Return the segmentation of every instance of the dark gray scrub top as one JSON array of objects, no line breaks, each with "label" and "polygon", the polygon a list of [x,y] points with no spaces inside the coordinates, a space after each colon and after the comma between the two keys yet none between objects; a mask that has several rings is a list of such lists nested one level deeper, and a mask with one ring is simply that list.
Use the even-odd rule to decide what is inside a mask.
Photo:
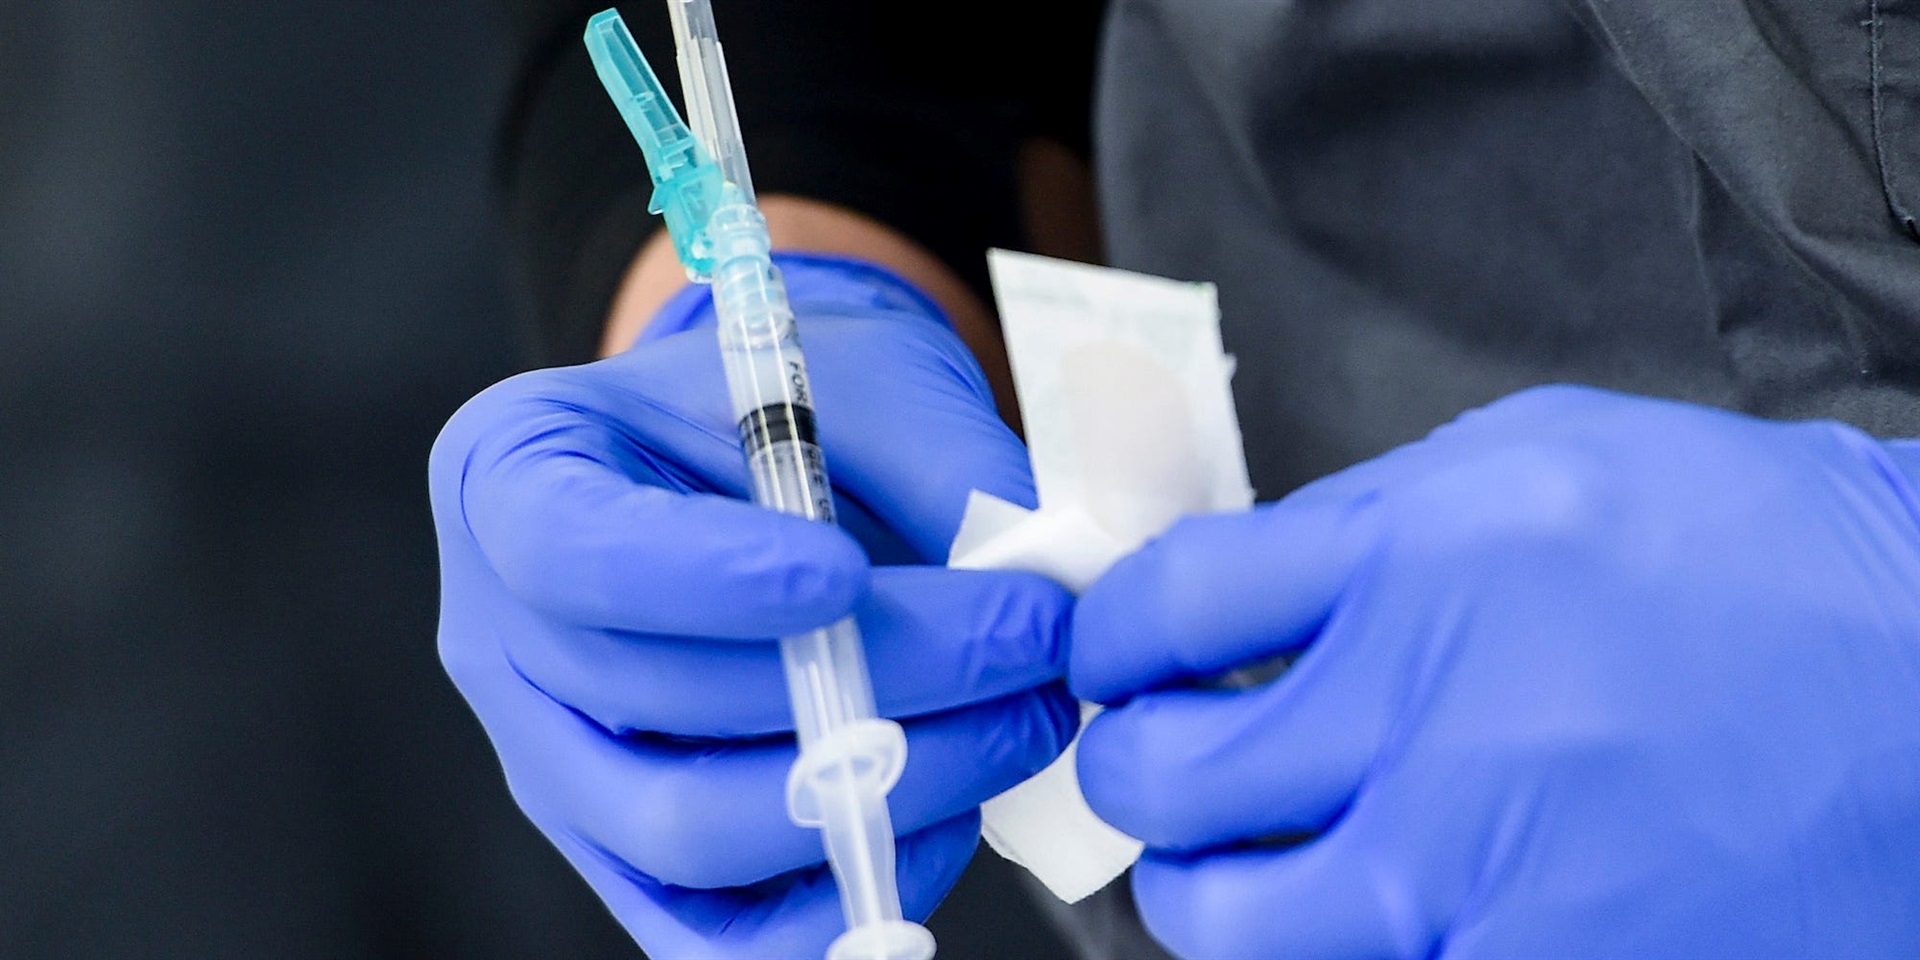
[{"label": "dark gray scrub top", "polygon": [[1883,435],[1919,435],[1920,256],[1911,213],[1920,182],[1920,4],[1770,0],[1349,0],[1345,2],[1122,0],[1110,12],[1103,52],[1096,149],[1111,260],[1119,267],[1219,283],[1227,348],[1241,360],[1235,386],[1256,487],[1264,499],[1423,434],[1456,414],[1530,385],[1564,380],[1790,418],[1838,417]]},{"label": "dark gray scrub top", "polygon": [[[1920,436],[1920,252],[1913,221],[1920,185],[1920,3],[1787,0],[1282,0],[1119,0],[1110,12],[1102,51],[1095,146],[1110,261],[1118,267],[1219,284],[1226,347],[1240,359],[1234,385],[1254,484],[1262,500],[1421,436],[1462,411],[1534,384],[1574,382],[1719,406],[1777,418],[1837,417],[1884,436]],[[1090,957],[1154,957],[1120,884],[1064,914]]]}]

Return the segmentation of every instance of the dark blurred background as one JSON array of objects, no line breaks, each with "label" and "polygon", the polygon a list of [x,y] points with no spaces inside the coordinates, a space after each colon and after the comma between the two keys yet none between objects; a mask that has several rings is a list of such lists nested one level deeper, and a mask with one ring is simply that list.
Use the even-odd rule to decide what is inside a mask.
[{"label": "dark blurred background", "polygon": [[[433,647],[436,580],[423,465],[437,427],[468,396],[519,367],[527,339],[510,306],[488,181],[491,141],[510,57],[487,2],[113,0],[94,3],[0,0],[0,700],[0,958],[637,957],[638,951],[511,804],[483,735],[440,670]],[[994,858],[987,854],[935,921],[947,957],[1059,955]]]}]

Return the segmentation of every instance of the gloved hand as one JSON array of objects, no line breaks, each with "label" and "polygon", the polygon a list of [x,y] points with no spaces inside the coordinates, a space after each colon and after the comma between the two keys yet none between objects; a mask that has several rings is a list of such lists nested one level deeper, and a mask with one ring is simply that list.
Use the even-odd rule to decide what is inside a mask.
[{"label": "gloved hand", "polygon": [[[1191,519],[1117,566],[1081,597],[1074,616],[1069,677],[1079,695],[1119,706],[1091,721],[1079,751],[1079,772],[1092,809],[1151,847],[1132,880],[1147,926],[1177,953],[1197,958],[1913,956],[1920,948],[1920,534],[1919,451],[1831,423],[1778,424],[1687,405],[1566,387],[1531,390],[1466,415],[1421,441],[1323,480],[1254,513]],[[1188,681],[1303,648],[1291,670],[1265,686],[1237,691]]]},{"label": "gloved hand", "polygon": [[616,359],[518,376],[480,394],[453,417],[434,447],[430,474],[444,581],[439,642],[446,667],[492,737],[516,800],[652,956],[818,957],[844,926],[817,832],[788,822],[784,781],[795,751],[776,638],[858,614],[881,713],[904,720],[910,755],[891,797],[903,907],[923,919],[957,878],[977,844],[979,803],[1045,766],[1071,738],[1078,716],[1062,682],[1067,594],[1039,576],[911,566],[870,567],[862,548],[890,559],[942,560],[972,487],[1031,504],[1031,480],[1023,446],[997,418],[981,371],[929,302],[896,277],[848,260],[781,256],[810,364],[822,443],[848,532],[753,507],[706,298],[687,294],[668,306],[643,343]]}]

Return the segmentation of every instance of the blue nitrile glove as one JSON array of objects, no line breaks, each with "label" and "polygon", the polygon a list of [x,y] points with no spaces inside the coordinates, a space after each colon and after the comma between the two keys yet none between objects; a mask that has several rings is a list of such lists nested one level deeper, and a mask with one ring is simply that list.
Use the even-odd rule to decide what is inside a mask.
[{"label": "blue nitrile glove", "polygon": [[[692,295],[671,303],[646,341],[617,359],[518,376],[482,393],[452,418],[433,450],[431,485],[442,560],[441,657],[493,740],[516,800],[654,957],[819,957],[845,925],[817,831],[792,826],[785,810],[785,778],[795,750],[776,637],[818,627],[857,611],[881,713],[903,720],[910,750],[904,774],[890,796],[904,909],[923,919],[957,878],[977,844],[979,803],[1039,770],[1063,749],[1077,718],[1061,680],[1068,595],[1039,576],[902,566],[872,568],[849,533],[752,506],[707,301]],[[874,550],[942,561],[971,487],[1030,504],[1033,498],[1025,450],[998,418],[979,368],[930,303],[900,280],[850,260],[781,257],[809,359],[822,442],[843,514]]]},{"label": "blue nitrile glove", "polygon": [[[1320,481],[1253,513],[1192,519],[1115,567],[1081,598],[1074,615],[1069,676],[1077,694],[1119,706],[1091,722],[1079,751],[1079,773],[1092,808],[1151,847],[1132,880],[1147,926],[1177,953],[1194,958],[1575,957],[1884,957],[1920,955],[1920,535],[1919,450],[1830,423],[1780,424],[1674,403],[1561,386],[1528,391],[1467,415],[1424,440]],[[1187,682],[1302,648],[1294,668],[1264,687],[1238,691]]]}]

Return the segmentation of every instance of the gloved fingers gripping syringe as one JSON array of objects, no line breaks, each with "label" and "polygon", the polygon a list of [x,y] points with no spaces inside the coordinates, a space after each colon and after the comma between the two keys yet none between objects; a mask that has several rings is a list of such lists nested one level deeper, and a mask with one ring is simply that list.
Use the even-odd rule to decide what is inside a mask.
[{"label": "gloved fingers gripping syringe", "polygon": [[[832,496],[819,448],[807,374],[781,277],[771,260],[768,227],[756,207],[710,7],[704,0],[669,0],[692,131],[681,123],[615,9],[591,19],[585,37],[597,71],[645,153],[656,190],[650,209],[665,216],[677,251],[691,278],[712,283],[722,356],[756,502],[776,511],[832,523]],[[934,941],[926,929],[903,918],[894,872],[894,837],[885,798],[905,764],[906,743],[898,725],[877,716],[858,629],[850,617],[827,627],[782,639],[781,649],[801,752],[788,778],[788,811],[797,824],[820,828],[849,929],[828,948],[834,960],[923,960],[934,955]]]}]

